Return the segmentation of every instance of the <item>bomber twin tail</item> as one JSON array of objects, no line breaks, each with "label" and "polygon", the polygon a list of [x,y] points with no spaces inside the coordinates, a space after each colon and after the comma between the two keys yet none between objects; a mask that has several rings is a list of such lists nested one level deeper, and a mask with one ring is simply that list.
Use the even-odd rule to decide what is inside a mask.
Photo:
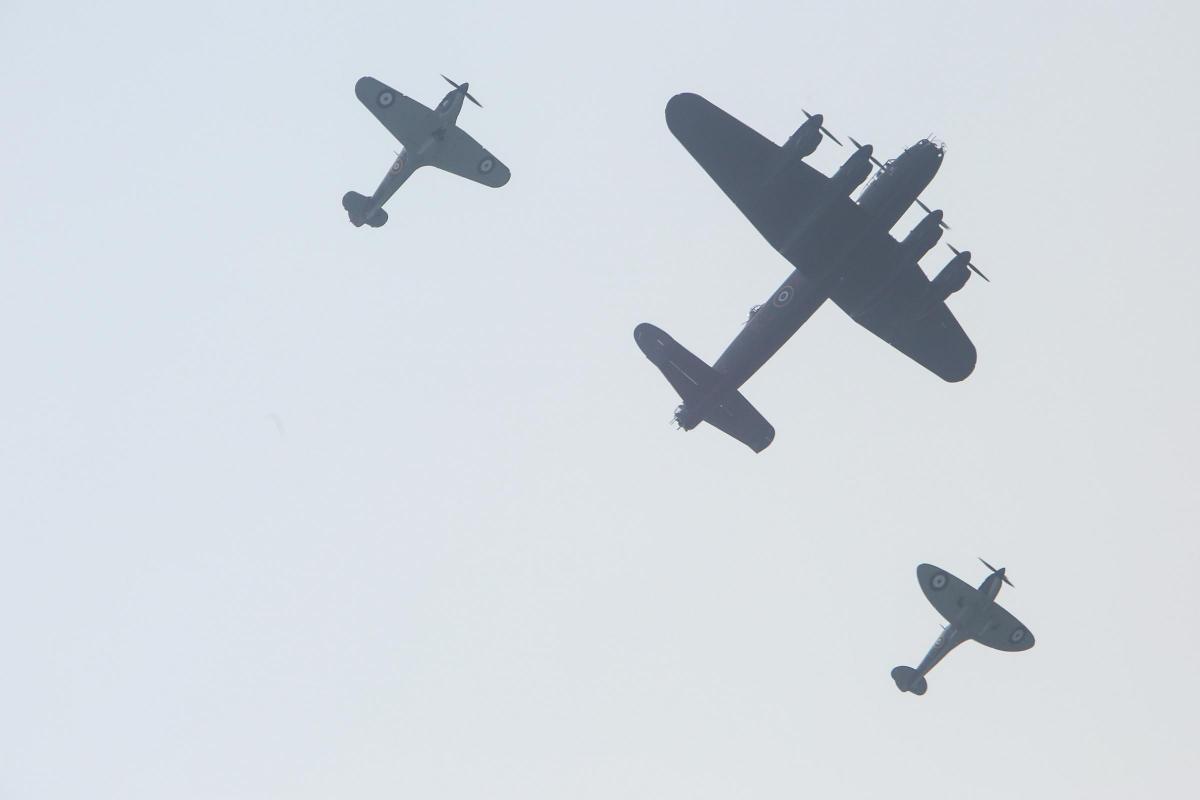
[{"label": "bomber twin tail", "polygon": [[354,226],[381,227],[389,217],[382,206],[419,167],[430,165],[493,188],[504,186],[510,178],[509,169],[456,124],[465,99],[482,107],[469,92],[469,83],[458,84],[443,76],[454,87],[433,110],[370,77],[362,77],[354,87],[357,97],[403,146],[373,196],[368,197],[352,191],[345,194],[342,202]]},{"label": "bomber twin tail", "polygon": [[991,573],[977,589],[935,566],[923,564],[917,568],[917,575],[922,589],[929,601],[948,623],[918,667],[897,666],[890,673],[899,690],[923,696],[927,689],[926,674],[952,650],[964,641],[975,640],[991,648],[1004,651],[1024,651],[1034,646],[1034,636],[1015,617],[994,601],[1003,583],[1013,586],[1002,568],[996,569],[983,561]]},{"label": "bomber twin tail", "polygon": [[[819,114],[812,116],[780,147],[697,94],[679,94],[667,102],[666,118],[669,129],[758,231],[793,267],[793,272],[763,304],[753,307],[741,332],[711,368],[657,327],[644,322],[635,329],[635,340],[645,355],[660,369],[682,398],[674,419],[686,431],[706,421],[759,452],[773,441],[774,429],[738,390],[829,298],[852,319],[946,381],[961,381],[973,372],[977,351],[944,302],[965,285],[974,267],[969,251],[958,252],[931,282],[917,262],[938,242],[945,227],[941,210],[931,210],[918,198],[939,169],[945,149],[925,138],[883,165],[874,158],[872,146],[851,141],[857,149],[834,175],[827,177],[803,161],[828,133]],[[915,201],[928,215],[900,242],[888,232]],[[881,168],[856,203],[849,195],[871,174],[873,164]]]}]

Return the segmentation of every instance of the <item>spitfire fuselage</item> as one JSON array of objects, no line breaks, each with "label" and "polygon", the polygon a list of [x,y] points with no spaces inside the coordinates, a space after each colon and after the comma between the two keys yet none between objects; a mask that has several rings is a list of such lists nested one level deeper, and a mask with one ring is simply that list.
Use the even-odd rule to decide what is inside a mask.
[{"label": "spitfire fuselage", "polygon": [[916,670],[916,674],[921,677],[925,675],[953,649],[960,644],[973,638],[980,633],[988,618],[987,612],[997,596],[1004,578],[1004,568],[990,574],[978,587],[979,595],[964,603],[959,617],[946,625]]}]

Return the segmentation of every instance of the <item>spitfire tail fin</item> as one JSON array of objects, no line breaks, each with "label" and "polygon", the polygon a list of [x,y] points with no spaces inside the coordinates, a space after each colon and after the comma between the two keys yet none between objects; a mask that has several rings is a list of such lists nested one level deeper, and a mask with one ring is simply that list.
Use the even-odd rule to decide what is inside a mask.
[{"label": "spitfire tail fin", "polygon": [[378,209],[369,217],[365,216],[371,204],[371,198],[352,191],[347,193],[343,196],[342,203],[344,209],[348,212],[350,220],[356,227],[366,224],[372,227],[380,227],[387,222],[388,214],[382,209]]},{"label": "spitfire tail fin", "polygon": [[740,392],[726,386],[723,375],[706,364],[660,329],[648,323],[643,323],[634,328],[635,341],[646,356],[663,374],[684,401],[676,411],[675,422],[685,430],[691,430],[704,420],[759,453],[771,443],[775,434],[774,429]]},{"label": "spitfire tail fin", "polygon": [[898,689],[918,695],[923,695],[927,689],[927,682],[924,676],[920,675],[915,669],[907,666],[897,666],[892,670],[891,675]]}]

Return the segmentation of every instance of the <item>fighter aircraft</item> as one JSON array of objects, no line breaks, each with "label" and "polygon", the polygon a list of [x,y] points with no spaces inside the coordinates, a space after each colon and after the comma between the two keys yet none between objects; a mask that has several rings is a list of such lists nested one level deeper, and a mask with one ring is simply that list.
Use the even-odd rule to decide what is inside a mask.
[{"label": "fighter aircraft", "polygon": [[[972,271],[987,280],[971,261],[970,251],[958,252],[931,282],[917,263],[939,240],[946,225],[941,210],[930,210],[918,197],[936,174],[944,155],[944,147],[924,138],[884,165],[874,158],[872,145],[860,145],[831,178],[803,162],[827,135],[841,145],[824,127],[822,114],[811,114],[782,147],[775,144],[702,97],[687,93],[674,96],[665,107],[668,128],[760,233],[795,269],[765,303],[753,307],[742,330],[711,368],[656,326],[644,322],[634,330],[635,340],[646,356],[660,369],[684,401],[674,413],[677,426],[689,431],[704,420],[759,452],[773,441],[775,430],[738,390],[829,298],[852,319],[946,381],[961,381],[973,372],[976,350],[944,302],[965,285]],[[915,201],[928,213],[901,242],[891,238],[890,229]],[[873,164],[881,169],[856,202],[848,196],[871,174]]]},{"label": "fighter aircraft", "polygon": [[996,569],[981,559],[991,573],[976,589],[943,570],[929,564],[921,564],[916,570],[921,587],[929,601],[948,623],[918,667],[896,666],[890,674],[900,690],[923,696],[927,689],[926,675],[945,655],[962,642],[972,639],[997,650],[1020,651],[1034,647],[1034,636],[1017,619],[995,602],[1002,582],[1012,586],[1003,568]]},{"label": "fighter aircraft", "polygon": [[355,91],[358,98],[403,146],[373,196],[367,197],[352,191],[345,194],[342,203],[353,225],[379,227],[387,222],[388,216],[382,207],[403,183],[420,167],[430,165],[494,188],[502,186],[511,178],[509,169],[455,124],[466,98],[482,107],[468,91],[469,83],[458,84],[443,76],[453,87],[433,111],[372,77],[363,77],[356,83]]}]

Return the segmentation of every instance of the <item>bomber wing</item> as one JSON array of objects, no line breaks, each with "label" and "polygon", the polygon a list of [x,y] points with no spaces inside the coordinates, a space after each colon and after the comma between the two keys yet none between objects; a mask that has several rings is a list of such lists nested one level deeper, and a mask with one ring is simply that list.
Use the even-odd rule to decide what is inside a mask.
[{"label": "bomber wing", "polygon": [[868,232],[859,246],[849,255],[837,276],[828,286],[831,299],[857,323],[947,382],[958,382],[969,376],[975,367],[977,356],[975,347],[943,300],[931,296],[931,282],[915,260],[902,261],[900,244],[885,232]]},{"label": "bomber wing", "polygon": [[673,96],[666,106],[666,119],[669,128],[679,141],[770,244],[783,254],[800,220],[824,197],[828,178],[798,158],[786,159],[781,148],[729,114],[698,95],[686,93]]},{"label": "bomber wing", "polygon": [[917,569],[917,575],[924,594],[937,611],[950,623],[957,622],[967,604],[979,596],[978,590],[943,570],[930,564],[920,564]]},{"label": "bomber wing", "polygon": [[506,184],[510,177],[509,169],[460,128],[455,127],[446,131],[444,139],[434,153],[431,164],[448,172],[490,187],[497,188]]},{"label": "bomber wing", "polygon": [[985,613],[987,617],[982,632],[973,636],[977,641],[991,648],[1004,651],[1024,651],[1034,646],[1034,636],[1013,615],[997,604],[993,603]]},{"label": "bomber wing", "polygon": [[440,122],[435,112],[413,99],[404,95],[372,77],[363,77],[356,83],[355,92],[358,98],[388,130],[397,139],[407,148],[416,148],[440,127]]}]

